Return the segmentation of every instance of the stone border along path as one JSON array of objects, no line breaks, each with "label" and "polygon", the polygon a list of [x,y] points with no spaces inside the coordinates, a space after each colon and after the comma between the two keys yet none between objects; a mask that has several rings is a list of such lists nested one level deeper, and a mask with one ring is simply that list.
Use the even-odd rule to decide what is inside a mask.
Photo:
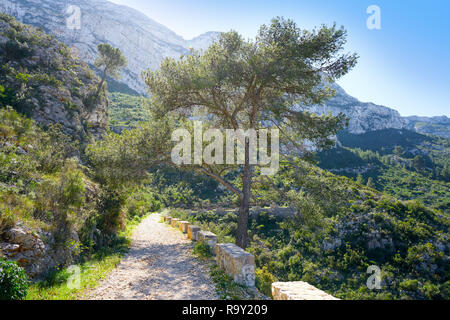
[{"label": "stone border along path", "polygon": [[218,299],[215,286],[209,275],[208,267],[192,255],[193,244],[179,231],[164,223],[159,223],[161,219],[161,214],[155,213],[144,219],[134,232],[130,249],[116,268],[110,272],[106,278],[95,288],[88,290],[85,294],[85,298],[96,300],[132,300],[136,299],[143,300],[207,300]]}]

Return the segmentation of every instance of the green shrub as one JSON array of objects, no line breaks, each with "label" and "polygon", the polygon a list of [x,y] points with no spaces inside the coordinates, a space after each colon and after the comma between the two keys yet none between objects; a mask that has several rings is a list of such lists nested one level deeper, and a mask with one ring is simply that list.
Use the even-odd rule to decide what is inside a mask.
[{"label": "green shrub", "polygon": [[28,288],[28,283],[24,269],[18,266],[16,262],[12,262],[0,259],[0,300],[20,300],[25,298],[27,294]]},{"label": "green shrub", "polygon": [[199,241],[194,245],[193,254],[199,257],[199,258],[206,259],[212,256],[211,250],[208,244],[202,241]]},{"label": "green shrub", "polygon": [[272,273],[269,272],[266,266],[263,266],[260,270],[259,268],[255,270],[256,286],[262,293],[269,297],[272,297],[271,287],[272,283],[276,281],[276,280]]}]

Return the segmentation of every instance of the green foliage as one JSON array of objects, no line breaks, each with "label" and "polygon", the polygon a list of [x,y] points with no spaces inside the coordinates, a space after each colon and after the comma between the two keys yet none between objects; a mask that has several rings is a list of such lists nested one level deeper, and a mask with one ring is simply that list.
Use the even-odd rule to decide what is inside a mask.
[{"label": "green foliage", "polygon": [[125,207],[127,211],[127,219],[133,219],[136,217],[141,217],[150,212],[154,212],[158,211],[162,208],[162,204],[157,198],[151,191],[147,189],[140,188],[134,192],[130,195],[126,201]]},{"label": "green foliage", "polygon": [[211,257],[212,255],[211,250],[208,244],[202,241],[198,241],[200,242],[196,242],[193,249],[193,254],[202,259],[207,259]]},{"label": "green foliage", "polygon": [[[348,178],[333,175],[305,162],[299,161],[295,167],[285,164],[280,168],[280,173],[272,178],[272,184],[277,186],[278,197],[273,198],[278,203],[283,203],[287,197],[289,204],[297,207],[299,211],[295,216],[288,218],[273,216],[264,213],[251,217],[249,224],[250,252],[255,255],[258,288],[266,294],[270,293],[270,283],[274,281],[305,281],[342,299],[448,299],[448,266],[446,262],[449,252],[445,245],[449,229],[448,214],[433,210],[418,202],[401,202],[377,192]],[[234,242],[236,214],[218,215],[212,211],[198,213],[194,215],[176,209],[173,214],[218,234],[219,241]],[[366,272],[369,265],[378,265],[382,273],[382,289],[373,291],[367,288],[366,283],[369,276]],[[263,185],[254,190],[256,198],[264,189]],[[405,286],[411,280],[420,284],[416,287]]]},{"label": "green foliage", "polygon": [[271,274],[268,270],[266,265],[261,268],[257,268],[255,271],[255,279],[256,287],[264,294],[269,297],[273,297],[272,296],[271,286],[273,282],[276,282],[276,280],[272,273]]},{"label": "green foliage", "polygon": [[119,48],[114,48],[108,44],[98,44],[97,48],[99,56],[94,63],[95,67],[99,68],[103,68],[104,72],[111,76],[115,77],[119,77],[119,70],[127,65],[127,59],[123,56]]},{"label": "green foliage", "polygon": [[450,200],[448,195],[450,190],[449,167],[449,161],[450,139],[427,136],[405,130],[388,129],[357,135],[341,132],[338,137],[343,146],[319,154],[319,166],[333,172],[354,178],[372,181],[371,186],[392,195],[401,200],[419,200],[433,208],[448,211]]},{"label": "green foliage", "polygon": [[148,103],[146,98],[116,92],[112,92],[109,96],[110,103],[109,107],[110,127],[114,132],[117,127],[117,130],[128,129],[134,128],[139,122],[150,121],[150,112],[145,104]]},{"label": "green foliage", "polygon": [[6,261],[0,258],[0,300],[20,300],[25,298],[27,294],[28,286],[28,281],[24,269],[18,266],[16,262]]},{"label": "green foliage", "polygon": [[217,293],[219,295],[219,299],[226,300],[241,300],[249,298],[249,294],[245,286],[235,283],[232,278],[221,270],[217,269],[219,268],[215,264],[210,266],[210,274],[211,278],[215,284]]},{"label": "green foliage", "polygon": [[[24,25],[7,15],[0,12],[0,35],[4,40],[0,45],[0,107],[10,106],[21,113],[31,117],[39,114],[41,121],[48,124],[58,122],[64,123],[63,131],[72,133],[76,139],[86,142],[90,140],[89,133],[93,130],[84,130],[80,128],[88,129],[88,117],[80,115],[91,111],[100,105],[107,105],[104,97],[99,101],[93,101],[97,85],[100,81],[84,62],[72,56],[68,47],[54,38],[31,26]],[[43,119],[44,109],[54,110],[58,107],[62,110],[66,109],[67,113],[61,114],[57,117],[53,114],[46,114]],[[75,125],[80,122],[82,126]]]}]

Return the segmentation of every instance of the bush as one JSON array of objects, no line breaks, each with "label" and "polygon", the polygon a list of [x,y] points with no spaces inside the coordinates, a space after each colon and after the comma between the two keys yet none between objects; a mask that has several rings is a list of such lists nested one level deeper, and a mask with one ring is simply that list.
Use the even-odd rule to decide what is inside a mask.
[{"label": "bush", "polygon": [[206,259],[212,256],[211,250],[208,244],[202,241],[199,241],[194,245],[193,254],[197,255],[200,258]]},{"label": "bush", "polygon": [[28,283],[24,269],[18,266],[16,262],[12,262],[0,259],[0,300],[20,300],[25,298],[27,294],[28,288]]},{"label": "bush", "polygon": [[271,287],[272,283],[276,281],[276,280],[272,273],[269,272],[266,266],[263,266],[260,270],[259,268],[255,270],[256,283],[256,287],[264,294],[269,297],[272,297]]}]

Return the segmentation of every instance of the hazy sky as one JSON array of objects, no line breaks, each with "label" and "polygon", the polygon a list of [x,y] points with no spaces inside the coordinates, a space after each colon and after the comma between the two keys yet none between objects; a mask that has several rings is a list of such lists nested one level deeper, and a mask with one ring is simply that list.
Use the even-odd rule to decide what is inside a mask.
[{"label": "hazy sky", "polygon": [[[207,0],[112,0],[112,2],[133,7],[187,39],[208,31],[223,31],[236,30],[246,37],[254,37],[260,25],[270,23],[270,19],[277,16],[282,16],[293,19],[302,28],[310,28],[324,23],[329,25],[335,22],[348,30],[347,50],[359,53],[360,57],[357,67],[338,82],[348,93],[364,102],[372,102],[396,109],[403,115],[424,115],[428,116],[443,115],[450,116],[450,1],[416,0],[345,0],[341,1],[331,0],[272,0],[225,0],[221,1]],[[381,30],[369,30],[365,24],[370,15],[366,11],[370,5],[377,5],[381,11]]]}]

